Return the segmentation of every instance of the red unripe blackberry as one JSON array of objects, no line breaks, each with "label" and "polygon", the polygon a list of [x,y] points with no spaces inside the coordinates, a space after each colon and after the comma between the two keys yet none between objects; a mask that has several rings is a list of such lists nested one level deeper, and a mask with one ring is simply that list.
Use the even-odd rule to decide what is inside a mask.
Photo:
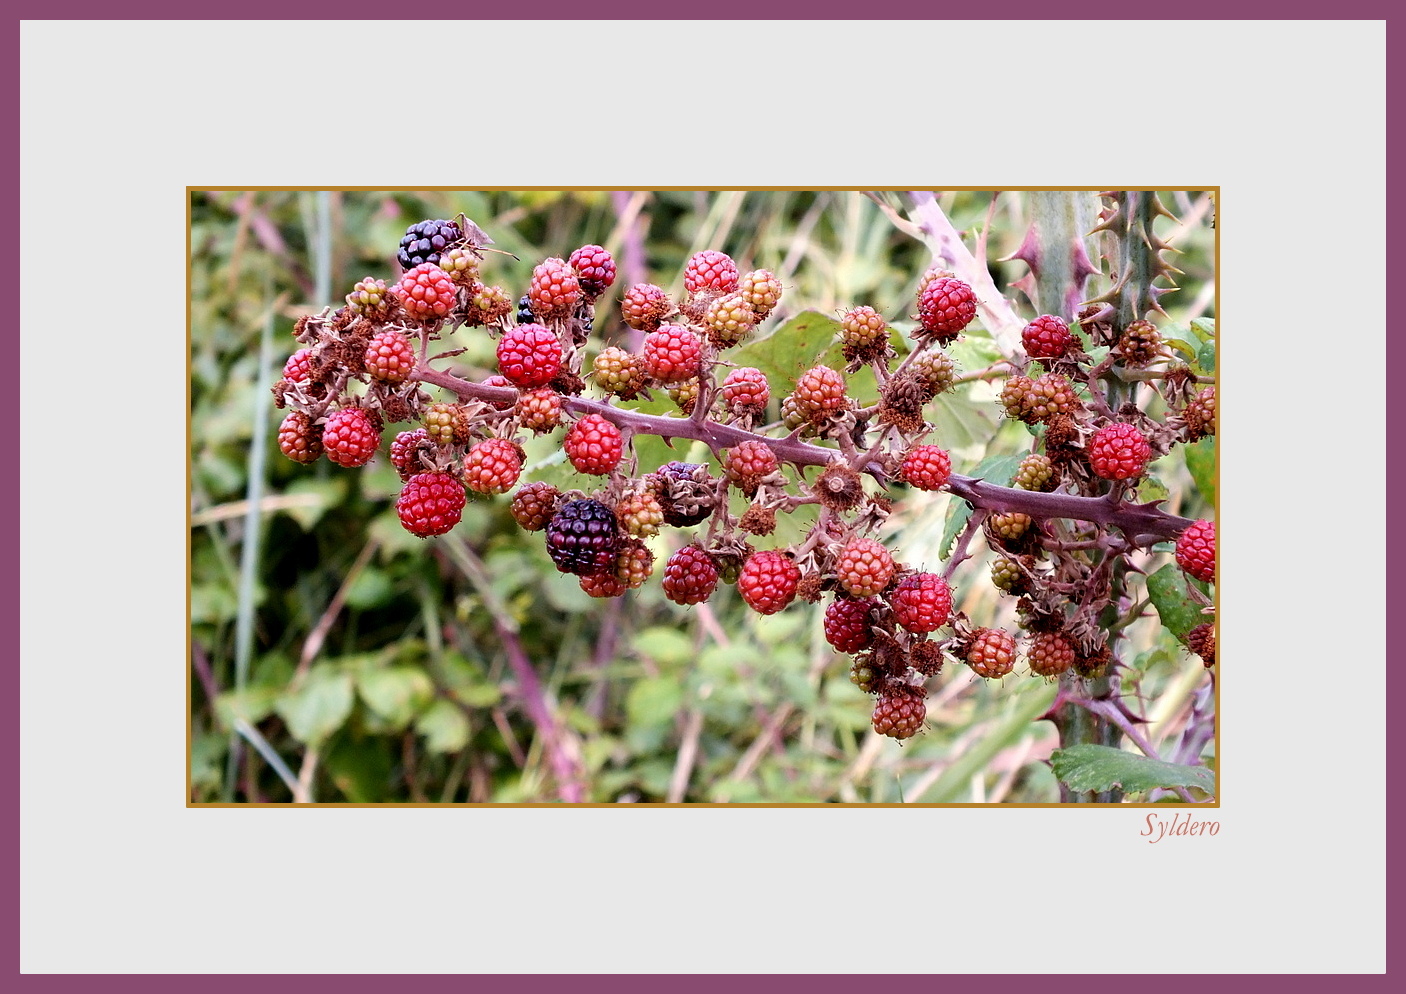
[{"label": "red unripe blackberry", "polygon": [[614,572],[619,546],[618,521],[613,511],[601,502],[591,499],[578,499],[563,504],[548,524],[546,531],[547,550],[558,571],[582,575]]},{"label": "red unripe blackberry", "polygon": [[444,534],[459,523],[466,500],[464,488],[451,474],[438,472],[428,472],[412,475],[397,498],[396,509],[402,525],[413,534],[422,537]]},{"label": "red unripe blackberry", "polygon": [[1076,656],[1076,649],[1067,636],[1060,632],[1042,632],[1034,635],[1027,650],[1027,662],[1033,675],[1049,677],[1057,676],[1073,666]]},{"label": "red unripe blackberry", "polygon": [[689,605],[705,602],[711,596],[717,585],[720,575],[711,557],[698,544],[690,544],[672,555],[666,562],[662,584],[666,597],[675,603]]},{"label": "red unripe blackberry", "polygon": [[721,391],[723,400],[731,414],[738,416],[751,415],[756,416],[764,412],[770,397],[769,385],[765,376],[759,369],[752,367],[740,367],[730,371],[725,378]]},{"label": "red unripe blackberry", "polygon": [[287,359],[283,371],[283,378],[295,382],[305,382],[311,378],[311,349],[304,348],[298,350]]},{"label": "red unripe blackberry", "polygon": [[1112,423],[1098,430],[1089,442],[1087,454],[1093,471],[1100,477],[1110,480],[1124,480],[1142,476],[1152,453],[1146,437],[1134,426],[1126,423]]},{"label": "red unripe blackberry", "polygon": [[912,448],[904,458],[900,471],[902,478],[913,486],[926,491],[936,491],[946,485],[951,476],[951,461],[948,452],[935,445],[920,445]]},{"label": "red unripe blackberry", "polygon": [[814,423],[825,420],[846,408],[848,403],[845,393],[846,388],[844,376],[827,366],[821,365],[812,368],[802,374],[791,397],[798,411],[803,418]]},{"label": "red unripe blackberry", "polygon": [[522,428],[540,434],[553,430],[559,425],[562,413],[562,396],[549,387],[540,387],[520,393],[515,409],[515,414]]},{"label": "red unripe blackberry", "polygon": [[1022,341],[1027,355],[1032,358],[1043,359],[1055,359],[1063,357],[1072,345],[1074,340],[1067,323],[1060,317],[1052,315],[1042,315],[1026,325],[1022,331]]},{"label": "red unripe blackberry", "polygon": [[568,318],[582,300],[582,292],[578,276],[574,270],[566,261],[559,258],[548,258],[534,268],[528,294],[532,311],[538,319],[543,321]]},{"label": "red unripe blackberry", "polygon": [[794,599],[800,578],[800,571],[791,559],[779,551],[765,550],[753,554],[746,561],[737,580],[737,587],[746,603],[761,614],[768,615],[781,611]]},{"label": "red unripe blackberry", "polygon": [[294,411],[285,417],[278,430],[278,444],[281,452],[290,459],[298,463],[309,464],[316,461],[324,450],[320,432],[312,423],[306,413]]},{"label": "red unripe blackberry", "polygon": [[1216,388],[1212,384],[1200,392],[1187,405],[1183,412],[1183,418],[1187,427],[1187,441],[1196,441],[1203,437],[1216,435]]},{"label": "red unripe blackberry", "polygon": [[706,250],[697,253],[691,257],[685,267],[684,276],[685,286],[690,293],[696,294],[702,292],[729,293],[737,289],[739,278],[739,273],[736,265],[730,257],[720,251]]},{"label": "red unripe blackberry", "polygon": [[773,450],[764,442],[757,440],[747,440],[723,452],[722,467],[727,480],[748,496],[752,496],[763,478],[778,470],[779,462]]},{"label": "red unripe blackberry", "polygon": [[755,314],[758,321],[765,319],[778,303],[783,291],[782,284],[774,274],[764,268],[746,273],[738,281],[737,291]]},{"label": "red unripe blackberry", "polygon": [[610,474],[619,464],[623,454],[623,437],[619,429],[601,414],[589,414],[575,423],[565,436],[564,447],[568,458],[578,472],[599,475]]},{"label": "red unripe blackberry", "polygon": [[1117,345],[1117,350],[1127,365],[1135,367],[1143,367],[1148,365],[1162,353],[1161,335],[1149,321],[1139,319],[1130,323],[1124,331]]},{"label": "red unripe blackberry", "polygon": [[623,319],[628,326],[637,330],[652,331],[660,326],[662,321],[672,308],[671,302],[663,289],[653,284],[636,284],[626,291],[621,301]]},{"label": "red unripe blackberry", "polygon": [[[501,374],[491,374],[482,381],[484,386],[516,388],[515,384],[505,376]],[[506,401],[490,401],[491,405],[499,410],[511,410],[515,405],[515,399]]]},{"label": "red unripe blackberry", "polygon": [[338,465],[346,467],[360,467],[370,461],[380,443],[380,433],[365,410],[353,407],[340,409],[328,416],[322,432],[322,442],[329,459]]},{"label": "red unripe blackberry", "polygon": [[676,325],[663,325],[645,336],[640,355],[646,375],[662,383],[668,384],[680,382],[699,375],[702,345],[697,335],[689,329]]},{"label": "red unripe blackberry", "polygon": [[469,489],[481,494],[496,494],[505,493],[515,485],[521,473],[521,452],[511,441],[501,438],[491,438],[471,446],[465,458],[464,481]]},{"label": "red unripe blackberry", "polygon": [[1016,647],[1014,637],[1004,630],[983,628],[973,634],[967,650],[966,661],[973,671],[984,678],[998,678],[1012,672],[1016,660]]},{"label": "red unripe blackberry", "polygon": [[561,344],[556,334],[541,324],[528,324],[514,327],[505,332],[497,347],[497,358],[500,371],[512,384],[524,389],[544,386],[556,376],[561,366],[562,354]]},{"label": "red unripe blackberry", "polygon": [[853,599],[838,597],[825,609],[823,624],[824,634],[828,643],[839,652],[854,653],[870,646],[874,640],[870,626],[870,612],[877,602],[871,598]]},{"label": "red unripe blackberry", "polygon": [[346,295],[345,299],[348,308],[352,313],[374,317],[386,315],[391,308],[393,297],[385,282],[377,278],[367,277],[356,283],[352,292]]},{"label": "red unripe blackberry", "polygon": [[719,348],[735,345],[745,339],[757,322],[757,316],[739,292],[731,292],[713,299],[705,309],[704,322],[707,326],[710,341]]},{"label": "red unripe blackberry", "polygon": [[615,260],[609,252],[597,245],[583,245],[566,260],[576,272],[576,278],[581,281],[581,292],[585,294],[587,300],[594,300],[602,294],[608,286],[615,282]]},{"label": "red unripe blackberry", "polygon": [[921,291],[919,301],[919,316],[923,329],[944,342],[956,337],[976,316],[976,298],[973,290],[967,283],[952,277],[940,277],[930,281]]},{"label": "red unripe blackberry", "polygon": [[1207,583],[1215,583],[1216,552],[1215,547],[1216,527],[1214,522],[1203,519],[1195,522],[1182,532],[1176,541],[1175,556],[1178,565],[1188,574]]},{"label": "red unripe blackberry", "polygon": [[952,604],[950,587],[942,577],[934,573],[918,572],[904,577],[895,585],[887,598],[893,610],[895,622],[913,634],[925,634],[935,631],[947,623],[951,614]]},{"label": "red unripe blackberry", "polygon": [[1021,419],[1031,423],[1048,421],[1058,414],[1070,414],[1078,408],[1079,404],[1077,397],[1069,380],[1056,374],[1046,373],[1033,381],[1025,400],[1025,411]]},{"label": "red unripe blackberry", "polygon": [[368,344],[364,358],[366,370],[370,375],[385,382],[396,384],[404,382],[415,368],[416,356],[413,348],[404,334],[397,330],[385,330],[373,336]]},{"label": "red unripe blackberry", "polygon": [[889,551],[879,542],[871,538],[857,537],[852,539],[845,545],[837,559],[835,568],[839,584],[854,597],[866,597],[880,593],[887,587],[895,572],[895,564]]},{"label": "red unripe blackberry", "polygon": [[463,240],[463,232],[458,224],[451,220],[436,219],[422,221],[409,227],[400,241],[397,259],[403,270],[410,270],[424,264],[437,264],[442,253],[451,246]]},{"label": "red unripe blackberry", "polygon": [[926,704],[921,692],[914,688],[901,687],[882,694],[876,702],[872,717],[872,726],[877,733],[900,740],[909,738],[921,731],[926,715]]},{"label": "red unripe blackberry", "polygon": [[445,317],[453,307],[458,291],[449,275],[432,262],[416,266],[403,274],[399,282],[389,290],[396,298],[405,312],[416,321],[432,321]]},{"label": "red unripe blackberry", "polygon": [[546,527],[558,509],[561,495],[557,488],[547,483],[538,481],[525,485],[514,495],[510,508],[510,512],[520,527],[528,531],[539,531]]},{"label": "red unripe blackberry", "polygon": [[613,573],[599,573],[579,576],[578,581],[581,589],[591,597],[600,598],[610,598],[623,596],[629,588],[627,584]]},{"label": "red unripe blackberry", "polygon": [[423,470],[418,456],[422,446],[433,444],[426,429],[420,428],[398,433],[392,442],[390,449],[390,460],[403,481]]}]

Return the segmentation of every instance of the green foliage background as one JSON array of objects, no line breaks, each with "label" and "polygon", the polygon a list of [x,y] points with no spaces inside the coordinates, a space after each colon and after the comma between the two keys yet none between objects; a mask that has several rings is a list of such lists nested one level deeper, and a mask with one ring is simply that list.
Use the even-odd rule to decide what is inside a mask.
[{"label": "green foliage background", "polygon": [[[296,317],[339,301],[359,277],[396,278],[395,247],[408,224],[466,213],[509,255],[488,255],[483,278],[520,296],[536,262],[593,241],[608,246],[623,268],[615,287],[599,302],[595,327],[602,345],[629,341],[618,315],[619,290],[644,279],[678,292],[683,261],[702,247],[726,250],[743,267],[772,269],[787,287],[780,313],[763,330],[785,329],[729,358],[768,371],[776,397],[832,343],[832,320],[851,304],[871,303],[900,330],[910,328],[918,277],[932,262],[926,246],[900,231],[873,201],[856,192],[193,192],[191,196],[190,454],[191,560],[190,798],[197,802],[286,802],[294,797],[286,778],[300,779],[307,799],[329,802],[553,802],[563,794],[540,728],[526,715],[492,614],[506,618],[538,675],[583,798],[590,801],[791,802],[1056,802],[1057,784],[1046,763],[1056,736],[1039,717],[1054,688],[1020,673],[989,685],[954,663],[930,683],[928,732],[902,746],[869,731],[871,700],[848,682],[848,657],[834,653],[821,637],[821,608],[798,604],[772,618],[755,615],[725,586],[703,610],[668,603],[654,579],[622,600],[593,601],[549,564],[540,537],[519,531],[503,497],[472,503],[450,537],[422,542],[400,528],[391,506],[400,484],[383,453],[365,470],[296,465],[278,454],[270,387],[295,346],[289,334]],[[935,401],[928,412],[959,471],[1007,478],[1030,439],[1024,426],[1000,419],[994,385],[977,381]],[[1214,366],[1213,236],[1205,194],[1174,191],[1161,196],[1188,223],[1176,231],[1180,291],[1165,300],[1177,337]],[[1169,732],[1205,672],[1153,618],[1130,629],[1132,681],[1149,706],[1153,739]],[[938,567],[949,521],[947,496],[909,492],[901,496],[883,537],[906,563]],[[1171,512],[1209,517],[1214,499],[1214,445],[1206,442],[1157,462],[1142,499],[1165,495]],[[1023,264],[998,262],[1017,248],[1026,225],[1022,194],[1003,193],[990,213],[989,268],[1002,290],[1025,273]],[[1013,600],[995,596],[983,550],[957,573],[956,604],[978,623],[1013,625]],[[528,478],[584,485],[560,459],[559,433],[530,443]],[[972,235],[987,223],[991,193],[954,192],[939,200],[956,227]],[[464,329],[455,363],[477,377],[493,371],[493,341]],[[965,371],[981,370],[999,355],[977,326],[951,351]],[[708,454],[642,439],[641,468]],[[689,536],[673,529],[654,545],[658,563]],[[809,525],[800,514],[773,538],[784,545]],[[873,401],[872,376],[855,376],[850,392]],[[1035,316],[1027,300],[1010,289],[1020,314]],[[240,659],[241,624],[248,627],[249,656]],[[643,253],[633,269],[632,236]]]}]

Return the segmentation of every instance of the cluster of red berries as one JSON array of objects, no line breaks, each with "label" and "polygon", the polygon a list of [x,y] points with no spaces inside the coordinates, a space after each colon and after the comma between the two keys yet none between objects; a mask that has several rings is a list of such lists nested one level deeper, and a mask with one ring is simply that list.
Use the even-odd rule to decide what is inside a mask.
[{"label": "cluster of red berries", "polygon": [[[292,460],[362,467],[376,454],[386,422],[419,422],[392,439],[389,458],[405,483],[395,505],[404,528],[421,537],[442,535],[458,524],[469,496],[513,493],[510,512],[524,530],[543,533],[549,559],[593,597],[618,597],[647,581],[656,565],[649,543],[666,527],[710,526],[665,559],[660,584],[677,605],[701,605],[725,582],[762,616],[827,597],[823,634],[836,651],[853,654],[852,682],[875,697],[873,728],[901,740],[922,730],[926,681],[952,656],[983,678],[1001,678],[1016,665],[1015,639],[1002,630],[972,627],[954,607],[947,577],[900,563],[874,535],[890,511],[889,497],[867,488],[857,465],[924,491],[944,490],[954,478],[951,455],[930,440],[924,405],[956,381],[954,362],[940,347],[955,340],[977,315],[975,292],[952,274],[933,269],[920,282],[913,350],[884,383],[875,419],[883,430],[868,454],[857,451],[870,429],[869,417],[849,395],[845,374],[824,364],[810,367],[779,398],[759,368],[733,366],[721,358],[777,310],[784,288],[776,275],[762,268],[744,272],[722,251],[699,251],[683,267],[684,297],[676,302],[654,283],[631,286],[620,297],[621,319],[638,334],[639,351],[607,345],[586,362],[597,302],[616,279],[616,264],[607,249],[593,244],[537,265],[521,298],[480,282],[483,234],[464,218],[412,225],[401,244],[402,277],[392,285],[370,277],[358,282],[342,308],[300,319],[294,333],[302,347],[289,358],[275,393],[277,406],[292,408],[279,430],[278,446]],[[1023,338],[1028,355],[1056,367],[1040,377],[1012,376],[1001,396],[1008,413],[1042,429],[1047,451],[1023,461],[1015,485],[1029,491],[1099,492],[1100,481],[1136,482],[1166,440],[1133,418],[1092,423],[1078,392],[1082,355],[1066,321],[1046,314],[1027,325]],[[1003,552],[1003,589],[1023,592],[1022,616],[1034,633],[1027,652],[1031,673],[1049,678],[1100,659],[1099,648],[1076,634],[1038,594],[1041,529],[1030,515],[1014,511],[989,515],[984,524],[990,544]],[[614,405],[665,391],[710,445],[718,466],[673,462],[637,476],[630,438],[643,418]],[[428,342],[467,325],[497,336],[497,373],[476,385],[428,367]],[[525,457],[518,436],[564,428],[561,446],[574,471],[596,479],[594,491],[563,491],[543,482],[519,483]],[[843,312],[839,335],[848,371],[891,362],[891,328],[874,308],[862,304]],[[823,505],[819,521],[805,541],[783,548],[755,549],[750,539],[772,534],[777,516],[804,502]],[[1214,527],[1200,521],[1177,545],[1177,563],[1203,581],[1214,577]],[[787,468],[831,461],[812,483]],[[429,381],[456,392],[454,401],[434,401],[423,389]],[[749,431],[769,415],[790,435]],[[732,490],[750,502],[740,518],[729,509]],[[834,441],[837,449],[815,449],[796,436]],[[604,394],[605,403],[583,395],[592,384]]]}]

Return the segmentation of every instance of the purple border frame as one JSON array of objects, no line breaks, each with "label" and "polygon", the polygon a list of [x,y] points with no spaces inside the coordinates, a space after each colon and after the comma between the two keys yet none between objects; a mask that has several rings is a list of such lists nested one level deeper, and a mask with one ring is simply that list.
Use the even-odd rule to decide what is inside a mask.
[{"label": "purple border frame", "polygon": [[[1045,991],[1086,991],[1093,985],[1124,982],[1141,992],[1226,990],[1245,983],[1249,975],[1143,975],[944,975],[944,980],[980,982],[984,991],[1023,991],[1034,981]],[[1265,6],[1248,3],[1212,3],[1193,0],[1178,7],[1179,19],[1322,20],[1387,20],[1390,7],[1384,2],[1357,3],[1333,10],[1334,18],[1311,17],[1324,13],[1321,4],[1280,5],[1264,18]],[[190,976],[80,975],[19,974],[20,910],[14,905],[14,969],[21,991],[109,991],[129,986],[143,991],[188,988]],[[713,991],[720,983],[775,987],[785,975],[650,976],[598,977],[615,992],[658,990],[662,980],[674,991]],[[386,4],[345,0],[335,6],[300,4],[295,14],[286,3],[250,0],[239,7],[241,19],[302,19],[316,13],[318,7],[336,14],[336,19],[386,17]],[[738,0],[717,0],[708,7],[713,19],[768,17],[849,20],[853,7],[834,5],[829,10],[793,2],[770,5],[764,10]],[[268,991],[303,990],[313,975],[202,975],[201,987],[221,991],[247,990],[251,985]],[[23,4],[18,20],[106,19],[114,13],[108,6],[91,3]],[[616,0],[592,7],[597,20],[633,19],[650,20],[697,19],[691,16],[661,16],[660,5],[642,0]],[[1086,0],[1076,6],[1080,19],[1140,20],[1168,18],[1160,9],[1156,13],[1102,0]],[[934,20],[932,7],[906,0],[866,6],[864,20]],[[11,822],[19,850],[19,766],[20,695],[15,692],[11,709],[15,758],[4,770],[14,809]],[[483,975],[473,978],[491,983],[500,978],[518,988],[546,991],[567,981],[588,979],[566,975]],[[200,20],[186,4],[146,3],[123,20],[165,19]],[[862,978],[851,976],[796,975],[811,991],[820,988],[819,994],[849,994]],[[394,978],[400,985],[410,980],[419,990],[462,990],[464,975],[417,975]],[[19,461],[11,460],[9,495],[13,548],[20,548]],[[333,979],[342,991],[382,991],[388,977],[368,975],[338,975]],[[580,19],[580,5],[548,0],[531,7],[538,18]],[[18,574],[14,574],[6,610],[19,663],[18,634],[21,622]],[[1324,984],[1315,976],[1274,975],[1270,979],[1279,989],[1318,991]],[[1343,975],[1333,985],[1375,989],[1387,986],[1390,966],[1386,974]],[[1004,20],[1028,11],[1032,19],[1048,19],[1048,7],[1028,2],[1002,6]],[[1388,525],[1387,560],[1400,562],[1402,524],[1394,518]],[[1387,956],[1390,963],[1395,874],[1387,870]],[[1387,731],[1387,762],[1399,758],[1400,736],[1393,721]],[[929,979],[930,975],[891,975],[883,982],[905,988]],[[1388,366],[1398,368],[1406,349],[1398,340],[1388,343]],[[1405,455],[1399,435],[1390,432],[1387,447],[1397,466]],[[5,250],[12,274],[20,271],[19,241],[11,241]],[[1385,209],[1388,222],[1402,220],[1399,198],[1390,198]],[[1387,708],[1398,702],[1400,681],[1387,678]],[[1387,36],[1387,88],[1391,93],[1393,48]],[[11,102],[12,134],[18,135],[19,101]],[[19,893],[19,858],[10,871],[15,896]],[[19,392],[11,405],[13,424],[19,425]],[[1214,935],[1215,912],[1208,911],[1206,931]],[[1389,797],[1387,843],[1391,842],[1390,824],[1394,797]],[[13,668],[12,688],[18,689],[19,665]],[[1394,601],[1389,572],[1387,603]],[[13,51],[18,51],[19,29],[16,25]],[[1387,264],[1390,268],[1392,250],[1389,243]]]}]

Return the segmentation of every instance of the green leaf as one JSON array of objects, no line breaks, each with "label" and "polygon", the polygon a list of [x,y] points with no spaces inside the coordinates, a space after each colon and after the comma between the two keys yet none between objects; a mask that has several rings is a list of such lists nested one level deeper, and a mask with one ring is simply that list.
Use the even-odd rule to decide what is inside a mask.
[{"label": "green leaf", "polygon": [[1217,474],[1215,444],[1214,438],[1206,438],[1184,448],[1187,467],[1199,491],[1209,504],[1215,506],[1217,491]]},{"label": "green leaf", "polygon": [[1195,361],[1198,355],[1199,345],[1187,341],[1182,339],[1173,338],[1165,339],[1165,343],[1177,351],[1183,354],[1188,360]]},{"label": "green leaf", "polygon": [[369,708],[396,729],[405,727],[433,696],[433,685],[426,673],[421,669],[403,666],[374,670],[360,674],[357,680],[358,692]]},{"label": "green leaf", "polygon": [[1207,373],[1214,373],[1216,366],[1216,345],[1214,341],[1209,341],[1202,345],[1197,355],[1197,364]]},{"label": "green leaf", "polygon": [[1201,341],[1207,342],[1215,339],[1216,335],[1215,324],[1215,320],[1211,318],[1195,318],[1190,323],[1190,329]]},{"label": "green leaf", "polygon": [[936,429],[936,442],[948,449],[965,449],[978,444],[984,446],[996,432],[996,426],[992,412],[994,407],[988,403],[974,403],[967,392],[957,393],[948,391],[941,394],[932,402],[936,409],[933,419]]},{"label": "green leaf", "polygon": [[805,311],[796,315],[765,338],[748,342],[728,357],[735,365],[755,367],[763,372],[771,384],[773,396],[781,396],[790,393],[800,375],[808,369],[829,358],[828,353],[834,352],[833,360],[826,363],[840,369],[843,363],[837,339],[841,326],[837,320],[815,311]]},{"label": "green leaf", "polygon": [[274,708],[295,738],[307,745],[320,745],[347,720],[351,712],[354,700],[352,676],[329,665],[319,665],[312,668],[301,687],[280,697]]},{"label": "green leaf", "polygon": [[425,737],[426,747],[429,751],[443,753],[455,753],[463,749],[469,741],[470,726],[466,716],[459,707],[446,700],[440,700],[432,704],[415,722],[416,731]]},{"label": "green leaf", "polygon": [[251,725],[256,725],[272,711],[279,694],[279,688],[263,686],[255,686],[239,691],[228,691],[220,694],[215,703],[216,717],[224,729],[231,730],[236,719],[242,719]]},{"label": "green leaf", "polygon": [[1169,491],[1165,484],[1156,476],[1149,475],[1142,478],[1137,485],[1137,494],[1139,502],[1148,502],[1168,499]]},{"label": "green leaf", "polygon": [[1192,787],[1210,794],[1214,792],[1215,780],[1212,771],[1204,767],[1170,764],[1102,745],[1080,744],[1053,751],[1050,761],[1055,774],[1070,790],[1078,792],[1102,792],[1118,787],[1126,793],[1140,793],[1159,788]]},{"label": "green leaf", "polygon": [[383,571],[367,565],[356,577],[347,591],[346,604],[351,607],[364,610],[382,606],[390,601],[394,593],[394,587],[388,575]]},{"label": "green leaf", "polygon": [[674,678],[659,677],[638,680],[627,695],[626,708],[631,728],[657,728],[670,722],[681,706],[683,698],[683,685]]},{"label": "green leaf", "polygon": [[1146,582],[1149,596],[1160,617],[1162,624],[1179,639],[1183,640],[1190,629],[1207,620],[1200,603],[1192,598],[1190,580],[1176,564],[1169,563],[1147,577]]}]

